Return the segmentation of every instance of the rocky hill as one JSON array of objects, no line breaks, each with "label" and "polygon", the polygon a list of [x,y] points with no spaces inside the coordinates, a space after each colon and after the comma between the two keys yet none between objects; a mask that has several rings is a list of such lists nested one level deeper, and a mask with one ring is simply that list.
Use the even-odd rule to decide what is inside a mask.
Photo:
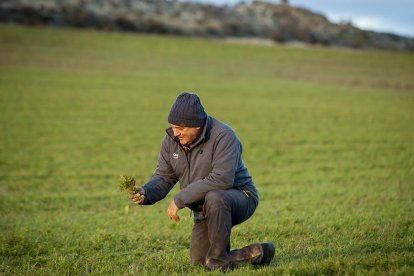
[{"label": "rocky hill", "polygon": [[274,4],[263,1],[255,1],[228,6],[217,6],[205,4],[199,4],[175,0],[39,0],[35,1],[27,0],[0,0],[0,21],[33,25],[64,26],[110,30],[180,35],[187,36],[260,38],[269,39],[279,42],[300,42],[323,45],[360,48],[370,48],[414,51],[414,39],[395,35],[362,30],[349,23],[339,24],[331,23],[325,16],[305,9],[293,7],[286,4]]}]

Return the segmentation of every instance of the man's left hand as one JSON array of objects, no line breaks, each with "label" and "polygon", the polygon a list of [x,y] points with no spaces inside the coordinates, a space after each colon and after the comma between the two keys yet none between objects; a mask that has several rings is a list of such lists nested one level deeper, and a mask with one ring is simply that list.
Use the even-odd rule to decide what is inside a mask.
[{"label": "man's left hand", "polygon": [[180,219],[177,213],[179,210],[179,209],[175,203],[175,202],[176,201],[172,200],[168,207],[167,212],[168,217],[172,220],[176,222],[178,222]]}]

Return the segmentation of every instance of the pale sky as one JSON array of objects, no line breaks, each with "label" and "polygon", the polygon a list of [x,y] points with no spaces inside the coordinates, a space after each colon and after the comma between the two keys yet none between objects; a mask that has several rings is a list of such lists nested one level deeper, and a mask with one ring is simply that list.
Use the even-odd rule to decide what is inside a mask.
[{"label": "pale sky", "polygon": [[[414,38],[414,0],[289,0],[290,5],[303,7],[325,15],[333,22],[346,21],[350,21],[356,26],[364,29],[382,32],[389,32]],[[210,3],[219,5],[234,4],[241,1],[235,0],[189,0],[192,2]],[[279,3],[279,0],[271,0],[267,2]]]}]

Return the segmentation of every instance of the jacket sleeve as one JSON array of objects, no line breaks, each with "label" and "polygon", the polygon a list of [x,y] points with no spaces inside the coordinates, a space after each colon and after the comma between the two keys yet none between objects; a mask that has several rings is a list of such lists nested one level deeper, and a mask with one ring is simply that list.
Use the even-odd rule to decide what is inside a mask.
[{"label": "jacket sleeve", "polygon": [[217,138],[215,142],[212,164],[212,170],[207,176],[192,183],[185,188],[180,190],[180,192],[173,198],[178,208],[183,208],[187,205],[205,198],[203,197],[210,191],[219,189],[221,190],[225,190],[233,187],[238,164],[240,160],[242,151],[241,144],[234,132],[228,130],[221,133]]},{"label": "jacket sleeve", "polygon": [[163,140],[159,156],[158,161],[157,167],[153,175],[147,183],[142,187],[145,191],[145,198],[144,205],[150,205],[155,203],[163,199],[178,181],[178,180],[170,163],[169,158],[169,154],[168,139],[172,139],[166,135]]}]

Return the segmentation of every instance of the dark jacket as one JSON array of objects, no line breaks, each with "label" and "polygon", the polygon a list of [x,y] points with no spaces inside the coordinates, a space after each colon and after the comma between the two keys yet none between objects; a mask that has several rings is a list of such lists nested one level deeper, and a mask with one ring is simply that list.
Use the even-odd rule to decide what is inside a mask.
[{"label": "dark jacket", "polygon": [[224,190],[233,188],[242,190],[247,196],[251,196],[258,204],[258,197],[257,192],[250,175],[242,160],[242,147],[240,142],[234,132],[230,127],[211,117],[207,117],[202,132],[187,152],[174,136],[171,127],[166,130],[167,133],[163,140],[158,160],[158,164],[155,172],[151,179],[143,186],[146,194],[145,205],[152,204],[164,198],[177,182],[180,181],[180,192],[173,198],[178,208],[182,208],[186,206],[198,212],[198,206],[203,204],[205,195],[210,191],[219,189]]}]

